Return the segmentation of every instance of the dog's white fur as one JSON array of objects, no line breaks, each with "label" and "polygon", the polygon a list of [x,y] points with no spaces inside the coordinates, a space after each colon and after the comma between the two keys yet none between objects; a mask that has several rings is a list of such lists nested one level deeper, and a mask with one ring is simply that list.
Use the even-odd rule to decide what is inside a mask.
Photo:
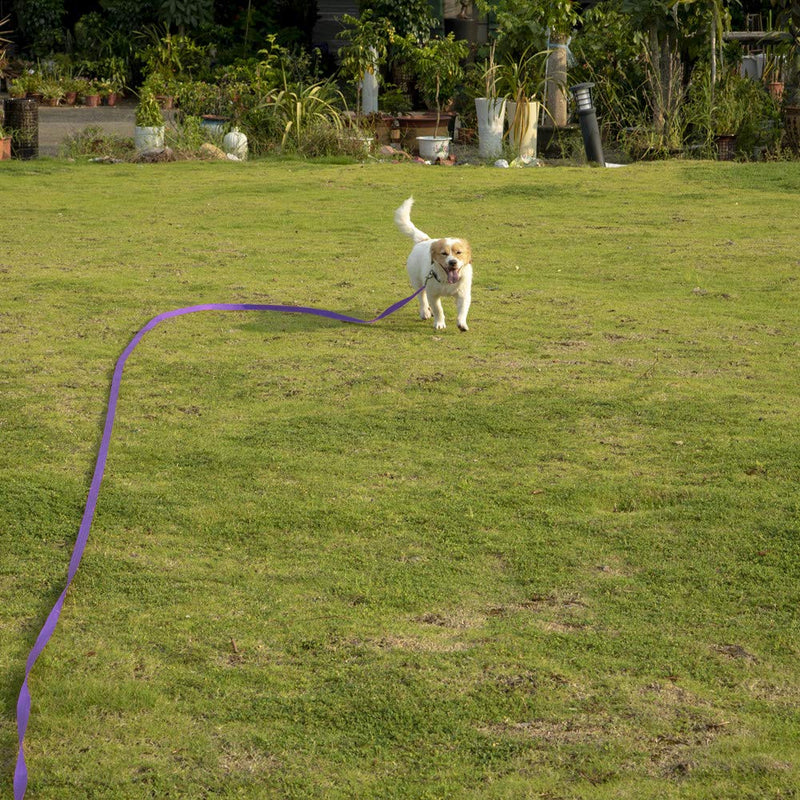
[{"label": "dog's white fur", "polygon": [[419,296],[420,318],[425,321],[433,316],[435,330],[445,330],[445,317],[441,302],[442,296],[451,296],[455,298],[457,310],[457,323],[460,330],[468,331],[467,316],[471,302],[471,290],[473,271],[470,243],[460,238],[447,238],[433,239],[411,223],[410,214],[414,199],[410,197],[395,211],[394,220],[399,230],[413,240],[414,244],[407,261],[407,270],[412,286],[415,290],[425,287]]}]

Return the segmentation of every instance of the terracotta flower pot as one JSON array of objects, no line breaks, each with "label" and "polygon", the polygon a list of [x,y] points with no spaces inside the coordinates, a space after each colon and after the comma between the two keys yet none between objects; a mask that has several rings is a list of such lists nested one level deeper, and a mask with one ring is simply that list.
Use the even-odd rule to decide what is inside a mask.
[{"label": "terracotta flower pot", "polygon": [[767,84],[767,88],[769,93],[774,100],[779,104],[782,100],[784,89],[784,83],[775,81]]},{"label": "terracotta flower pot", "polygon": [[84,105],[88,107],[96,107],[100,105],[100,99],[101,99],[99,94],[93,94],[84,96],[83,101]]}]

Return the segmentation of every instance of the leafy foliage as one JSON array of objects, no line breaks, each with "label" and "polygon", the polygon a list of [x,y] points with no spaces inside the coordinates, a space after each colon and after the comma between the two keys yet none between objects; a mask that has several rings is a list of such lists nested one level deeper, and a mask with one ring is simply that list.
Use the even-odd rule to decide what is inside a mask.
[{"label": "leafy foliage", "polygon": [[66,13],[64,0],[17,0],[15,7],[18,30],[28,42],[31,53],[35,56],[44,56],[50,54],[64,43],[63,19]]},{"label": "leafy foliage", "polygon": [[428,104],[440,111],[445,103],[454,95],[457,85],[464,76],[462,61],[468,53],[468,44],[462,40],[457,40],[451,32],[446,37],[431,39],[419,46],[407,38],[406,53],[413,63],[418,83]]},{"label": "leafy foliage", "polygon": [[439,26],[438,20],[431,14],[431,6],[428,0],[403,0],[399,2],[395,0],[361,0],[360,7],[362,11],[370,11],[375,18],[387,19],[400,37],[410,37],[417,42],[423,42],[430,38],[432,31]]},{"label": "leafy foliage", "polygon": [[742,156],[751,157],[755,148],[775,150],[780,138],[780,111],[778,105],[761,85],[732,71],[726,71],[716,84],[712,84],[709,67],[706,63],[695,69],[688,91],[684,112],[691,140],[703,146],[706,153],[712,153],[713,138],[722,135],[737,136],[737,149]]},{"label": "leafy foliage", "polygon": [[642,62],[640,46],[629,16],[621,11],[618,0],[603,0],[584,12],[582,32],[571,45],[577,62],[571,73],[572,80],[577,83],[586,81],[594,83],[593,97],[600,121],[604,124],[606,136],[629,127],[640,124],[642,119],[642,90],[646,77]]},{"label": "leafy foliage", "polygon": [[168,28],[177,28],[182,32],[195,30],[212,21],[213,17],[213,0],[162,0],[159,9],[159,16]]},{"label": "leafy foliage", "polygon": [[163,115],[159,104],[154,93],[149,89],[143,89],[140,94],[135,117],[137,126],[142,127],[160,127],[164,125]]},{"label": "leafy foliage", "polygon": [[338,35],[348,43],[339,49],[340,70],[352,80],[359,80],[367,73],[378,73],[378,68],[386,62],[390,45],[394,38],[395,30],[390,21],[385,18],[373,19],[372,10],[365,10],[359,18],[345,14],[341,19],[346,27]]},{"label": "leafy foliage", "polygon": [[498,58],[510,57],[515,58],[532,46],[539,50],[545,49],[547,42],[547,28],[559,33],[569,33],[578,20],[578,7],[574,0],[536,0],[532,2],[525,0],[477,0],[477,6],[484,13],[492,14],[496,21],[497,35]]}]

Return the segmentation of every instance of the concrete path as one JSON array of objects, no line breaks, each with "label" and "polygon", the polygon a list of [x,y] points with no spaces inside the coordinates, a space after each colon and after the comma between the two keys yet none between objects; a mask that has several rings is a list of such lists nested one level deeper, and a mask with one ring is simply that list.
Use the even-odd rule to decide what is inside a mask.
[{"label": "concrete path", "polygon": [[103,106],[93,108],[78,106],[71,107],[63,106],[53,107],[39,106],[38,111],[39,133],[39,156],[58,156],[61,144],[68,136],[81,131],[88,126],[98,126],[106,133],[129,137],[134,137],[135,117],[135,101],[127,100],[113,107]]}]

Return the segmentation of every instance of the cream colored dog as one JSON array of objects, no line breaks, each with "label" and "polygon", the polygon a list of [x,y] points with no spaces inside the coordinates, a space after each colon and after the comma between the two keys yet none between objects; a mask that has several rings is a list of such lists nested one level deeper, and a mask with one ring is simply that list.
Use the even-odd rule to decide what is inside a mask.
[{"label": "cream colored dog", "polygon": [[457,312],[457,324],[460,330],[468,331],[467,316],[471,301],[471,288],[473,272],[471,250],[468,242],[459,238],[447,238],[433,239],[413,225],[409,216],[414,200],[410,197],[395,211],[394,218],[398,229],[413,240],[414,244],[407,261],[407,269],[412,286],[415,290],[425,287],[419,296],[421,319],[426,320],[433,316],[435,330],[445,330],[445,317],[441,302],[443,296],[455,297]]}]

